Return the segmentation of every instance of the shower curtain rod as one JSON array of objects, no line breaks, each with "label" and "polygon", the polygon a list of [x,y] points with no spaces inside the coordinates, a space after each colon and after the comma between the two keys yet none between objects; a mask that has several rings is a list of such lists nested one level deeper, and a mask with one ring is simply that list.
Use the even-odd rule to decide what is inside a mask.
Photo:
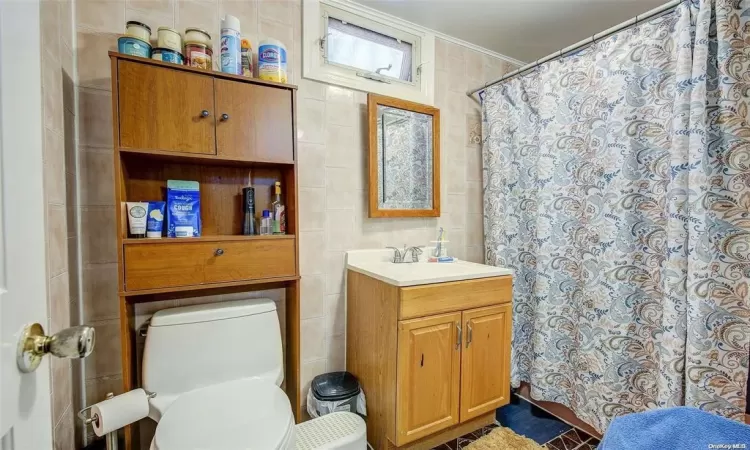
[{"label": "shower curtain rod", "polygon": [[489,87],[528,71],[542,64],[562,57],[579,50],[606,37],[647,20],[668,12],[670,10],[675,8],[685,0],[673,0],[665,4],[608,29],[551,54],[545,57],[528,64],[495,80],[486,83],[481,87],[468,91],[467,94],[470,98],[476,93],[484,90]]}]

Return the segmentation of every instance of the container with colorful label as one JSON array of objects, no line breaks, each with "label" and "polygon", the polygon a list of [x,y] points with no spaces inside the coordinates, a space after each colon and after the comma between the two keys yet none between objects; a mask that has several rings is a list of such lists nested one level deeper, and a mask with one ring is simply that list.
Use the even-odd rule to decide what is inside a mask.
[{"label": "container with colorful label", "polygon": [[123,36],[118,39],[118,51],[123,54],[142,57],[146,58],[150,58],[151,54],[151,44],[136,38],[128,36]]},{"label": "container with colorful label", "polygon": [[242,74],[241,61],[241,48],[240,25],[239,19],[230,15],[226,15],[222,22],[221,37],[221,54],[220,52],[221,71],[225,73],[240,75]]},{"label": "container with colorful label", "polygon": [[151,59],[178,64],[183,64],[183,56],[182,54],[171,49],[165,48],[153,48]]},{"label": "container with colorful label", "polygon": [[253,56],[251,44],[249,38],[242,38],[241,43],[241,56],[242,74],[243,76],[253,78]]},{"label": "container with colorful label", "polygon": [[200,196],[199,183],[195,181],[167,180],[167,237],[201,237]]},{"label": "container with colorful label", "polygon": [[163,26],[158,28],[157,36],[159,48],[166,48],[178,52],[182,51],[182,38],[179,32],[172,28]]},{"label": "container with colorful label", "polygon": [[261,42],[258,51],[258,75],[260,79],[285,83],[287,82],[287,55],[285,46],[280,42],[273,39],[268,39]]},{"label": "container with colorful label", "polygon": [[212,49],[207,45],[195,42],[186,42],[184,54],[185,60],[185,64],[189,66],[206,70],[212,70]]}]

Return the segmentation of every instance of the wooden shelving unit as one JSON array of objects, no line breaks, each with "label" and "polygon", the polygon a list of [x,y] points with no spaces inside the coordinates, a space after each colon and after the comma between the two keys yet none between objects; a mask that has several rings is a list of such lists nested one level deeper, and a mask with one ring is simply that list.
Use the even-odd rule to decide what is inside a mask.
[{"label": "wooden shelving unit", "polygon": [[[139,377],[136,369],[134,315],[135,304],[160,300],[280,288],[286,291],[286,335],[285,376],[287,391],[296,419],[300,421],[301,399],[299,384],[300,361],[299,324],[300,293],[297,190],[296,90],[294,86],[208,71],[110,52],[112,77],[113,125],[117,222],[120,318],[124,391],[136,388]],[[124,202],[130,201],[166,200],[166,183],[169,179],[198,181],[200,185],[202,237],[191,238],[134,239],[129,237]],[[242,236],[242,188],[250,184],[255,187],[256,214],[270,208],[273,184],[280,181],[287,212],[287,235]],[[133,448],[134,426],[126,428],[126,448]]]}]

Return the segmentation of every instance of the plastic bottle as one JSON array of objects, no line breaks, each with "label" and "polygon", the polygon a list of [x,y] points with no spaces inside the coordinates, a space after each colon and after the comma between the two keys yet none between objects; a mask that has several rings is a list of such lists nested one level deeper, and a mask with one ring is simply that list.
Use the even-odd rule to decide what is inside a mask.
[{"label": "plastic bottle", "polygon": [[253,55],[251,43],[248,38],[241,38],[241,58],[242,72],[243,76],[253,78]]},{"label": "plastic bottle", "polygon": [[221,52],[220,56],[221,66],[221,72],[238,75],[242,75],[241,60],[241,50],[240,23],[238,18],[230,15],[226,15],[222,22],[221,37]]},{"label": "plastic bottle", "polygon": [[263,210],[262,215],[260,227],[260,235],[268,235],[272,234],[272,222],[270,212],[269,210]]}]

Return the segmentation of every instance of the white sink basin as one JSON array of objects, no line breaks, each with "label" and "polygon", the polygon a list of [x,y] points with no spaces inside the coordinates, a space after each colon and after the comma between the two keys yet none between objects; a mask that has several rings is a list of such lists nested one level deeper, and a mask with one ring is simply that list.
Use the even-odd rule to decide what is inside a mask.
[{"label": "white sink basin", "polygon": [[431,263],[422,261],[415,263],[402,263],[396,264],[389,261],[393,254],[393,250],[356,250],[347,252],[347,268],[380,280],[386,283],[399,287],[438,283],[500,276],[513,274],[512,269],[491,266],[463,261],[448,263]]}]

